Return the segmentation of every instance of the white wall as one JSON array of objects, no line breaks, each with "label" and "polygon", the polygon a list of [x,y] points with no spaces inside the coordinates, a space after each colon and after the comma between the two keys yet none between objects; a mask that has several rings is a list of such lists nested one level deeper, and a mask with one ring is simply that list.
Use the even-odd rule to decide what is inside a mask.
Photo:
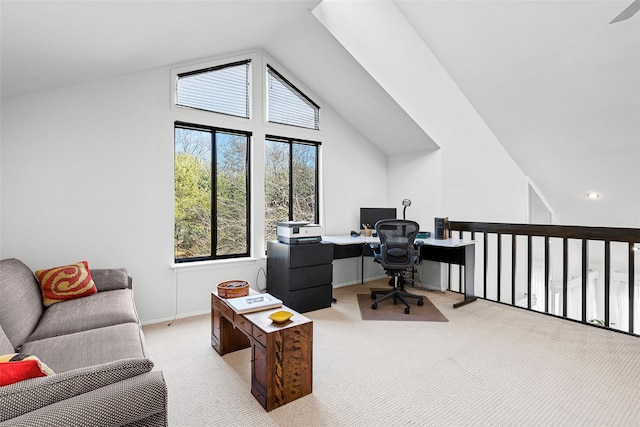
[{"label": "white wall", "polygon": [[[217,283],[231,279],[249,280],[254,287],[265,287],[264,274],[259,270],[266,265],[261,253],[263,234],[257,231],[252,241],[256,259],[216,263],[173,271],[173,120],[187,120],[187,116],[171,109],[170,87],[171,69],[163,68],[3,101],[1,126],[2,158],[0,183],[2,203],[0,256],[19,258],[34,270],[86,259],[93,268],[126,267],[132,276],[138,313],[145,322],[181,316],[208,311],[209,293]],[[337,234],[346,232],[356,225],[360,206],[386,203],[386,158],[327,106],[321,106],[323,126],[321,152],[324,213],[322,217],[326,232]],[[261,118],[258,110],[257,119],[246,126],[254,132],[252,186],[256,219],[253,230],[260,226],[265,210],[255,202],[262,199],[263,155],[264,129],[260,130]],[[376,170],[377,187],[371,184],[371,170]]]},{"label": "white wall", "polygon": [[[173,269],[173,121],[198,121],[189,114],[171,109],[171,68],[163,68],[2,101],[2,127],[0,256],[21,258],[33,270],[87,259],[93,268],[126,266],[133,277],[136,302],[141,319],[146,322],[209,311],[209,292],[217,283],[231,279],[249,280],[256,289],[265,287],[262,245],[263,191],[263,141],[265,133],[281,133],[263,122],[261,107],[256,108],[252,121],[214,119],[214,125],[253,131],[252,189],[254,258]],[[396,206],[401,213],[401,199],[410,198],[414,202],[406,213],[431,230],[434,216],[447,215],[454,220],[500,220],[518,222],[520,210],[524,216],[525,186],[518,182],[519,175],[486,133],[478,130],[476,118],[460,121],[455,109],[441,112],[437,100],[426,102],[419,97],[402,106],[423,126],[429,125],[428,132],[439,137],[442,149],[387,157],[332,110],[321,103],[322,130],[317,139],[302,131],[305,139],[321,140],[321,220],[325,234],[342,234],[358,227],[359,206]],[[334,284],[354,283],[359,277],[359,259],[335,261]],[[253,97],[260,96],[262,78],[255,78]],[[380,270],[367,264],[366,277],[379,275]],[[255,54],[255,64],[262,66],[263,55]],[[305,90],[293,76],[287,75],[300,89]]]},{"label": "white wall", "polygon": [[395,155],[388,158],[389,172],[389,188],[388,197],[391,205],[398,207],[398,216],[402,218],[402,208],[401,203],[403,199],[409,199],[413,202],[406,210],[406,218],[418,222],[422,231],[433,231],[434,218],[442,215],[441,209],[442,199],[442,172],[441,168],[442,162],[441,156],[442,150]]}]

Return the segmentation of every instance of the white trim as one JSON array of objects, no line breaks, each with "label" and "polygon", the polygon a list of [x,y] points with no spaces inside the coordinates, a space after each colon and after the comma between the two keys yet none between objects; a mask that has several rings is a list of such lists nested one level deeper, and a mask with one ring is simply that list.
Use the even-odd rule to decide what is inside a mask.
[{"label": "white trim", "polygon": [[139,322],[143,325],[150,325],[160,323],[168,322],[171,324],[174,320],[182,319],[205,314],[210,314],[210,310],[205,310],[201,311],[197,311],[188,313],[184,313],[174,317],[174,316],[165,317],[154,319],[147,320]]},{"label": "white trim", "polygon": [[242,258],[225,259],[217,260],[199,261],[179,263],[174,263],[169,267],[175,271],[183,271],[198,270],[210,268],[214,268],[228,266],[248,265],[252,265],[261,260],[253,257],[244,257]]}]

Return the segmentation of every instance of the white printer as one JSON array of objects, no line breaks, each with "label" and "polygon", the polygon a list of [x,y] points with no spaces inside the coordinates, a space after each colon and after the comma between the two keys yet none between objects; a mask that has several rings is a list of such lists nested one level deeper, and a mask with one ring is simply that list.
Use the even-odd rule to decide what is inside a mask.
[{"label": "white printer", "polygon": [[285,222],[278,222],[277,227],[277,238],[279,242],[290,244],[297,244],[316,243],[322,241],[322,230],[320,224],[313,224],[306,222],[287,221]]}]

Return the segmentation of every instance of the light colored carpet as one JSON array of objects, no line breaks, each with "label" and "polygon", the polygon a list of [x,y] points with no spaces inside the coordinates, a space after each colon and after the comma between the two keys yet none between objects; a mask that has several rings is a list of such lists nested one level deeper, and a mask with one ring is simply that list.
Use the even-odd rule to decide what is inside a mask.
[{"label": "light colored carpet", "polygon": [[220,357],[210,346],[210,316],[206,315],[143,327],[148,347],[157,369],[163,370],[168,385],[170,426],[545,426],[640,426],[640,339],[625,335],[481,300],[457,309],[452,308],[453,303],[462,299],[460,294],[422,291],[450,322],[361,321],[356,294],[368,291],[370,283],[334,289],[334,296],[339,300],[332,307],[305,314],[314,321],[313,393],[267,413],[250,393],[250,350],[246,349]]}]

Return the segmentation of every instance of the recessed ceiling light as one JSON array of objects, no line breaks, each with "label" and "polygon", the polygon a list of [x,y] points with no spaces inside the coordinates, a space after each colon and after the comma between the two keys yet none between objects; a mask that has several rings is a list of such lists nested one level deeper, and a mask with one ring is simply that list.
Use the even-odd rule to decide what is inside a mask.
[{"label": "recessed ceiling light", "polygon": [[596,199],[600,197],[600,195],[598,193],[592,192],[586,195],[587,198],[592,199]]}]

